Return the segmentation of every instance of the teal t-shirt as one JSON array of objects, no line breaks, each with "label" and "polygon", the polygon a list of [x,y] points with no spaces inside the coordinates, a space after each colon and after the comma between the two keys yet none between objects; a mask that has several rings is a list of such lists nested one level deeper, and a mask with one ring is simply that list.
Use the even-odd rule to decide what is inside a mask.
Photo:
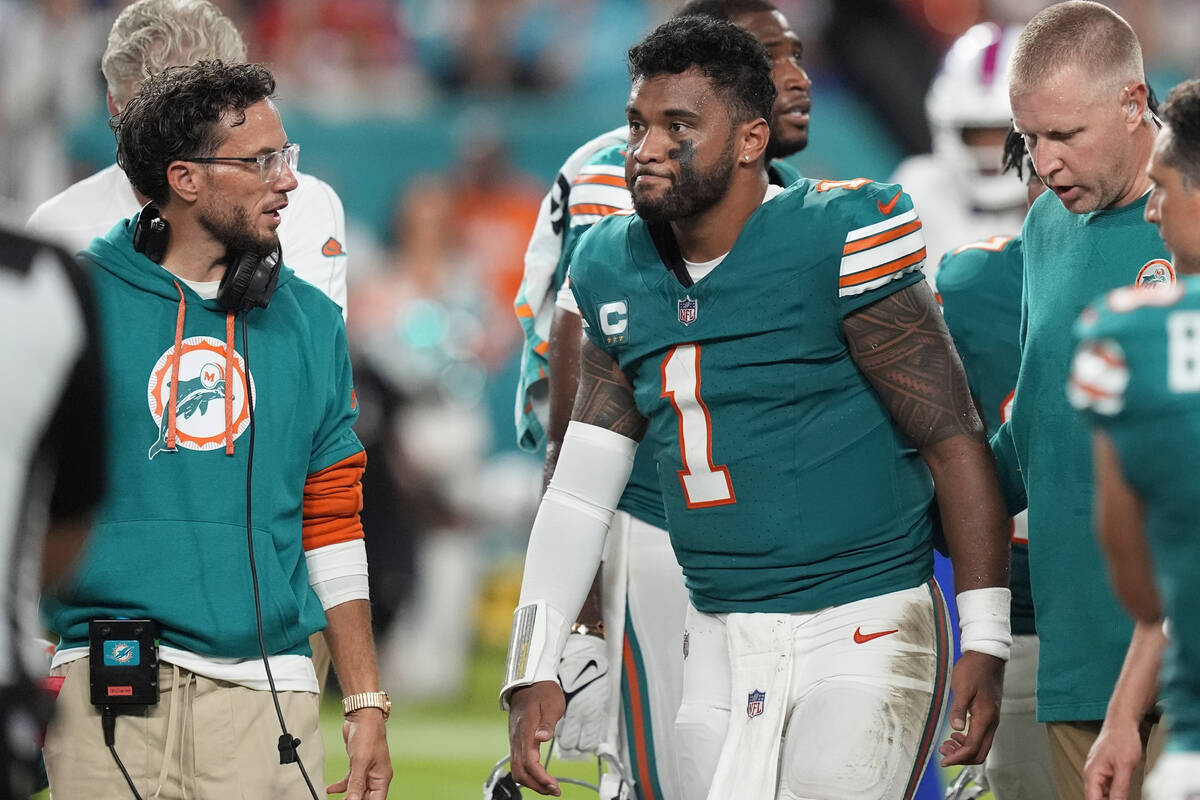
[{"label": "teal t-shirt", "polygon": [[714,270],[687,288],[664,266],[645,221],[634,215],[611,215],[595,225],[583,238],[571,266],[571,283],[591,341],[612,355],[633,382],[638,409],[649,421],[648,439],[658,466],[672,541],[696,609],[712,613],[739,611],[803,612],[915,586],[931,577],[932,563],[929,511],[933,483],[921,456],[902,437],[882,403],[849,355],[841,320],[855,310],[920,281],[925,250],[918,217],[899,187],[867,181],[801,181],[764,203],[750,216],[733,248]]},{"label": "teal t-shirt", "polygon": [[[938,293],[946,322],[964,365],[971,390],[981,406],[989,434],[994,433],[1007,416],[1020,365],[1020,328],[1023,251],[1019,237],[1002,237],[960,246],[943,256],[936,277]],[[1012,630],[1014,634],[1036,634],[1033,604],[1029,581],[1027,523],[1026,513],[1022,512],[1012,519],[1012,553],[1010,574]]]},{"label": "teal t-shirt", "polygon": [[1076,215],[1066,211],[1053,193],[1045,193],[1034,202],[1022,230],[1025,263],[1022,302],[1022,360],[1010,418],[992,440],[1002,480],[1023,485],[1028,500],[1030,574],[1041,646],[1038,675],[1038,719],[1044,722],[1102,720],[1132,633],[1132,624],[1112,593],[1092,527],[1093,486],[1090,436],[1085,422],[1069,405],[1065,391],[1072,355],[1072,328],[1081,311],[1101,293],[1119,287],[1160,280],[1168,256],[1155,227],[1143,219],[1146,197],[1121,208]]},{"label": "teal t-shirt", "polygon": [[1118,290],[1086,310],[1076,328],[1080,342],[1072,368],[1069,397],[1090,422],[1108,433],[1119,455],[1122,473],[1144,503],[1146,531],[1170,632],[1168,649],[1164,659],[1161,694],[1170,728],[1168,750],[1200,752],[1200,605],[1196,598],[1195,581],[1200,572],[1200,473],[1196,468],[1196,454],[1200,452],[1200,279],[1192,277],[1171,288]]}]

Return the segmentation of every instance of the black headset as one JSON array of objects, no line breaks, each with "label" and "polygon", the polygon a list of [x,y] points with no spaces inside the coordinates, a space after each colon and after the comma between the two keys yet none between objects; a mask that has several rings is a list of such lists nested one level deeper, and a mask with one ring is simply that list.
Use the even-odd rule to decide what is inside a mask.
[{"label": "black headset", "polygon": [[[277,247],[265,256],[250,252],[234,253],[218,288],[217,299],[222,307],[235,313],[247,312],[255,308],[266,307],[277,285],[282,261],[281,248]],[[152,203],[147,203],[140,212],[133,234],[133,248],[157,264],[162,262],[169,240],[169,225]]]}]

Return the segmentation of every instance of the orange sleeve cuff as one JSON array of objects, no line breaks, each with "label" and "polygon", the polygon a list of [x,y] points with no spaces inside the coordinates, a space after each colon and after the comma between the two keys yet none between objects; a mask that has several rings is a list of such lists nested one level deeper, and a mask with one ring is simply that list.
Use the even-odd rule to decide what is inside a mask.
[{"label": "orange sleeve cuff", "polygon": [[364,538],[360,515],[363,503],[361,479],[366,465],[366,452],[360,452],[308,476],[305,483],[303,506],[303,549],[308,551],[325,546]]}]

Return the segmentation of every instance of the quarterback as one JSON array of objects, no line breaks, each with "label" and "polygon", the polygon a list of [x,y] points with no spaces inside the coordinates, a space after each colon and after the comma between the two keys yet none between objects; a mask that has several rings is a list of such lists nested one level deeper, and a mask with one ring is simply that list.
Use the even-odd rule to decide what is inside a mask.
[{"label": "quarterback", "polygon": [[[680,702],[683,632],[687,595],[682,573],[671,548],[657,471],[650,448],[641,448],[611,524],[601,574],[572,631],[559,670],[560,683],[571,700],[555,735],[556,754],[570,758],[615,745],[641,800],[675,800],[679,797],[675,772],[674,723]],[[516,401],[520,445],[532,450],[546,442],[546,481],[553,473],[578,386],[581,317],[566,276],[574,249],[584,232],[604,216],[633,207],[625,182],[626,126],[587,142],[564,164],[546,200],[526,256],[526,278],[515,306],[526,333],[525,366]],[[764,0],[691,0],[675,16],[700,15],[727,20],[751,32],[769,52],[777,95],[772,111],[767,173],[771,183],[786,187],[801,177],[783,158],[806,146],[811,83],[802,65],[803,46],[783,14]],[[545,406],[548,370],[548,418],[538,406]]]},{"label": "quarterback", "polygon": [[937,735],[950,672],[945,604],[931,579],[931,473],[951,550],[962,565],[958,588],[965,654],[955,669],[951,738],[941,746],[948,764],[980,760],[990,743],[1008,648],[1007,527],[978,415],[932,294],[922,281],[920,221],[901,188],[867,181],[801,181],[786,189],[769,186],[764,163],[774,91],[769,64],[755,38],[730,23],[687,16],[669,21],[632,49],[626,175],[637,214],[609,214],[584,235],[571,264],[571,282],[585,328],[578,399],[559,459],[532,532],[503,695],[509,704],[514,778],[541,793],[560,793],[538,761],[538,743],[549,739],[564,702],[555,678],[559,654],[601,556],[608,524],[630,471],[638,440],[644,440],[658,465],[671,541],[690,592],[684,643],[683,699],[676,723],[683,797],[911,797]]}]

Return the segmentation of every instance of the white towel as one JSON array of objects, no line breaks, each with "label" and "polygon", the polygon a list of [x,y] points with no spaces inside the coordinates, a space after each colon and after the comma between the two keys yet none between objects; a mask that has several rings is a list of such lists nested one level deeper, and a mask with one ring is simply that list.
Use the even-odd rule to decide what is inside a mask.
[{"label": "white towel", "polygon": [[772,800],[776,797],[781,740],[788,707],[792,670],[792,616],[787,614],[733,613],[727,616],[726,625],[731,671],[731,714],[729,726],[712,785],[707,796],[709,800]]}]

